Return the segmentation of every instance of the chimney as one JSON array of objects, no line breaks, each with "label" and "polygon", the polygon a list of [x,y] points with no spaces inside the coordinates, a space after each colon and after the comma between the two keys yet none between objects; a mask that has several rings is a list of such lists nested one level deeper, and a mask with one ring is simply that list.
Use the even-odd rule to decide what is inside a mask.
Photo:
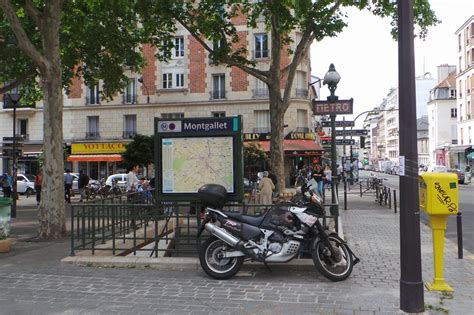
[{"label": "chimney", "polygon": [[451,73],[456,71],[456,66],[453,65],[443,64],[439,66],[438,67],[438,83],[439,83],[445,80],[449,75]]}]

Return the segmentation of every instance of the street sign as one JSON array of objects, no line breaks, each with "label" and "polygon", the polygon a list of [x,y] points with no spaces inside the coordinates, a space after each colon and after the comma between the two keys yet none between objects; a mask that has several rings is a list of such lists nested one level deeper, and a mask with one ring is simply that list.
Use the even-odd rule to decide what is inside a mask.
[{"label": "street sign", "polygon": [[[3,137],[3,142],[6,143],[12,143],[14,140],[15,139],[12,137]],[[25,136],[21,135],[17,135],[15,138],[16,138],[16,142],[21,142],[25,141]]]},{"label": "street sign", "polygon": [[[343,128],[341,127],[353,127],[355,126],[354,121],[335,121],[335,125],[337,129],[337,127]],[[331,127],[331,122],[329,121],[323,121],[321,123],[323,127]]]},{"label": "street sign", "polygon": [[368,130],[364,129],[351,129],[353,130],[347,129],[349,130],[336,130],[336,136],[364,136],[368,134]]},{"label": "street sign", "polygon": [[[355,145],[355,140],[353,139],[336,139],[336,145]],[[322,139],[321,142],[322,145],[331,145],[332,141],[333,140],[330,140]]]},{"label": "street sign", "polygon": [[314,115],[332,115],[349,114],[353,114],[353,98],[348,100],[339,100],[334,102],[324,101],[314,101],[312,102],[314,110]]}]

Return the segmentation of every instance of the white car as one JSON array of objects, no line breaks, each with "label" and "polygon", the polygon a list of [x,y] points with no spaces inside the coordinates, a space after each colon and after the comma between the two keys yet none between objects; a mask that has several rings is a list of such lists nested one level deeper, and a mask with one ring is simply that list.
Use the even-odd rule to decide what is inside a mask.
[{"label": "white car", "polygon": [[25,194],[30,195],[34,193],[35,193],[34,181],[35,181],[34,177],[30,175],[17,174],[17,192],[21,194]]},{"label": "white car", "polygon": [[110,175],[107,179],[105,184],[109,186],[113,186],[112,185],[113,180],[117,180],[117,185],[122,188],[126,188],[127,184],[127,174],[113,174],[115,175]]}]

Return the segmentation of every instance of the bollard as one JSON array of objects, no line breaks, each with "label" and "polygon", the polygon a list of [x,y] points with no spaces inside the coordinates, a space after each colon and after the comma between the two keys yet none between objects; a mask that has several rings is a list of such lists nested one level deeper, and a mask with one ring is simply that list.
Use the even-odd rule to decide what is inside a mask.
[{"label": "bollard", "polygon": [[379,195],[378,190],[378,186],[379,185],[375,186],[375,193],[376,199],[375,197],[375,202],[378,202]]},{"label": "bollard", "polygon": [[387,205],[388,198],[387,195],[387,188],[385,185],[383,190],[384,196],[384,205]]},{"label": "bollard", "polygon": [[362,198],[363,193],[362,192],[362,182],[359,182],[360,190],[360,197]]},{"label": "bollard", "polygon": [[379,187],[379,205],[381,206],[383,202],[383,187]]},{"label": "bollard", "polygon": [[394,213],[397,213],[397,203],[396,190],[393,191],[394,205]]},{"label": "bollard", "polygon": [[391,191],[389,187],[388,190],[388,208],[391,209],[392,203],[391,195]]},{"label": "bollard", "polygon": [[463,259],[463,244],[462,225],[462,213],[460,212],[458,212],[457,217],[457,236],[458,254],[458,259]]},{"label": "bollard", "polygon": [[348,181],[344,180],[344,210],[347,210],[347,182]]}]

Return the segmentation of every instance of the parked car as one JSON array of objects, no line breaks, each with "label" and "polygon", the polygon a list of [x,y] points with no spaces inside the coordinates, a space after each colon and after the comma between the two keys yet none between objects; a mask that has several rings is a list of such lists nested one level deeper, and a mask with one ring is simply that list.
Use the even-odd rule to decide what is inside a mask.
[{"label": "parked car", "polygon": [[458,169],[447,169],[447,172],[452,173],[453,173],[457,174],[458,178],[458,183],[460,184],[464,184],[465,180],[465,173],[462,171]]},{"label": "parked car", "polygon": [[34,177],[30,175],[18,174],[17,175],[17,192],[20,194],[32,195],[35,191],[34,182],[35,181]]},{"label": "parked car", "polygon": [[442,165],[430,165],[427,170],[427,172],[429,172],[442,173],[447,171],[447,167]]},{"label": "parked car", "polygon": [[113,174],[108,177],[105,183],[106,185],[111,186],[112,186],[112,184],[113,180],[117,180],[117,185],[122,188],[126,188],[127,184],[127,174]]}]

